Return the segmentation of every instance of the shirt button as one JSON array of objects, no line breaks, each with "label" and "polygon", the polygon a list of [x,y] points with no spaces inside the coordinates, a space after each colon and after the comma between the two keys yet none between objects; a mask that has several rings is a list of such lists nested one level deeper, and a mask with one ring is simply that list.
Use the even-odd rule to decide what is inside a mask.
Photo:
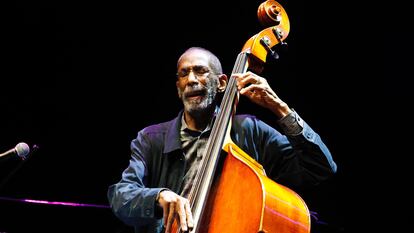
[{"label": "shirt button", "polygon": [[145,211],[145,215],[149,216],[151,212],[151,210],[150,209],[146,209]]}]

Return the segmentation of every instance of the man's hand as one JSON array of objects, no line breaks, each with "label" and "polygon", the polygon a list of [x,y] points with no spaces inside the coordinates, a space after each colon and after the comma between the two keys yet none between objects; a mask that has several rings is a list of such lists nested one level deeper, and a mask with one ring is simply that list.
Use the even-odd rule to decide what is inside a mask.
[{"label": "man's hand", "polygon": [[172,225],[176,217],[180,226],[182,231],[186,231],[193,228],[193,219],[191,210],[190,205],[188,199],[182,197],[171,191],[167,190],[162,190],[159,195],[158,202],[163,209],[164,226],[166,229],[165,233],[170,233]]},{"label": "man's hand", "polygon": [[266,79],[249,71],[243,74],[233,74],[237,81],[237,86],[240,94],[245,96],[249,98],[253,102],[263,107],[267,108],[276,114],[280,118],[281,118],[287,115],[292,111],[285,102],[281,100],[269,85]]}]

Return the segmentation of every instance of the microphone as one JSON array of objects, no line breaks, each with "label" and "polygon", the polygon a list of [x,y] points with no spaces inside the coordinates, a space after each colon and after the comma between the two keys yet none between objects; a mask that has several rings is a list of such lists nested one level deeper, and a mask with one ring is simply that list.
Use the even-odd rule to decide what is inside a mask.
[{"label": "microphone", "polygon": [[30,148],[27,143],[21,142],[20,142],[13,148],[5,152],[0,154],[0,157],[11,155],[16,155],[22,159],[23,160],[25,160],[30,152]]}]

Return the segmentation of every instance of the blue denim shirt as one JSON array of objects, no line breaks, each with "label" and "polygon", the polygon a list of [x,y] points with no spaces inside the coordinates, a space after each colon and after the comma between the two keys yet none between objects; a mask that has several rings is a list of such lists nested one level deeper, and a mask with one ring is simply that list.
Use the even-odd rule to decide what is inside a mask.
[{"label": "blue denim shirt", "polygon": [[[129,165],[122,173],[122,179],[117,183],[110,186],[108,190],[108,199],[114,214],[126,224],[134,226],[136,233],[155,233],[162,232],[162,210],[155,200],[157,195],[163,188],[167,188],[175,192],[179,193],[186,165],[184,156],[181,150],[180,133],[182,110],[177,117],[173,120],[144,128],[131,143],[131,149],[132,153]],[[231,136],[234,143],[263,166],[268,177],[279,183],[295,190],[306,185],[314,185],[328,178],[336,172],[336,165],[328,149],[318,134],[311,129],[302,119],[303,130],[299,134],[291,135],[284,135],[264,122],[250,115],[235,115],[232,122]]]}]

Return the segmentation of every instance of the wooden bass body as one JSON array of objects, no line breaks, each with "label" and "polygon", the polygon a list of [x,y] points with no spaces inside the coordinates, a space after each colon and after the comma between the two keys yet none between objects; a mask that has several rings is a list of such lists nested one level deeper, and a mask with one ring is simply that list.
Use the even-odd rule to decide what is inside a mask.
[{"label": "wooden bass body", "polygon": [[275,182],[266,176],[263,167],[233,143],[227,143],[223,149],[227,151],[227,155],[223,158],[216,174],[220,174],[220,177],[215,177],[209,198],[203,214],[200,232],[205,233],[255,233],[259,232],[268,233],[310,233],[310,213],[305,203],[300,196],[290,189]]}]

